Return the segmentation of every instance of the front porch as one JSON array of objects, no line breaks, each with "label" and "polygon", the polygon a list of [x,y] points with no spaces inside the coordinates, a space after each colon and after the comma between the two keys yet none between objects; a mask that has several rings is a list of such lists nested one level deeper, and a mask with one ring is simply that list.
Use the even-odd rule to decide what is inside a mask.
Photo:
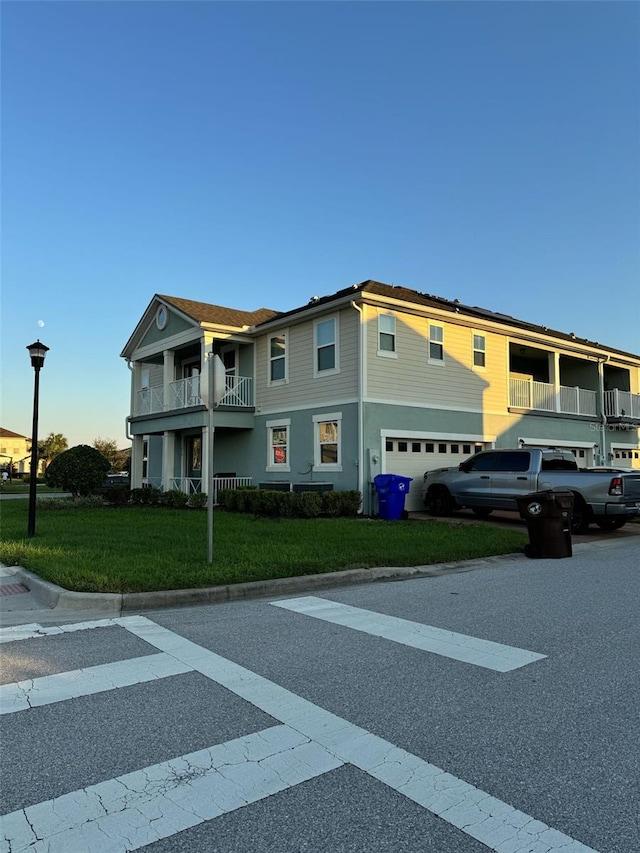
[{"label": "front porch", "polygon": [[[143,485],[160,489],[164,491],[171,490],[178,490],[187,494],[202,493],[203,479],[199,477],[169,477],[166,489],[161,477],[155,478],[151,477],[146,479]],[[235,489],[244,487],[248,487],[252,485],[252,477],[242,477],[231,476],[227,477],[216,477],[212,478],[214,503],[217,504],[219,492],[224,489]]]}]

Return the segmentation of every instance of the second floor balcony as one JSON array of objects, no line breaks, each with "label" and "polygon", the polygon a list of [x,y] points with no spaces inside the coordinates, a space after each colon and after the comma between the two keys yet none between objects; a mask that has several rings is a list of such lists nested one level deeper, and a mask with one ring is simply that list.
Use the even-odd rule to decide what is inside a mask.
[{"label": "second floor balcony", "polygon": [[605,414],[607,418],[635,421],[640,421],[640,394],[634,394],[628,391],[617,389],[605,391],[604,398]]},{"label": "second floor balcony", "polygon": [[[200,376],[192,376],[169,383],[167,389],[162,385],[141,388],[136,393],[134,416],[138,416],[179,410],[204,405],[200,392]],[[225,376],[225,392],[218,406],[242,408],[253,408],[253,381],[251,377],[230,376]]]},{"label": "second floor balcony", "polygon": [[509,406],[516,408],[562,414],[580,415],[595,417],[597,413],[597,392],[589,389],[561,385],[557,388],[551,383],[512,377],[510,381],[509,396]]}]

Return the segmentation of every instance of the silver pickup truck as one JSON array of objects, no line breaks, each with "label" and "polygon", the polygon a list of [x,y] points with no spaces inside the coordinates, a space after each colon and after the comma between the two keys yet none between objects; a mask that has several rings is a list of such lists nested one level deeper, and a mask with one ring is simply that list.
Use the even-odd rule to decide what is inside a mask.
[{"label": "silver pickup truck", "polygon": [[640,473],[611,472],[580,470],[573,453],[565,451],[530,449],[498,449],[479,452],[454,468],[443,468],[425,472],[421,496],[427,509],[434,516],[448,515],[457,509],[470,507],[478,516],[487,516],[494,510],[517,511],[516,498],[526,494],[549,489],[571,491],[574,497],[572,524],[572,532],[583,532],[593,521],[604,530],[620,529],[630,518],[640,514]]}]

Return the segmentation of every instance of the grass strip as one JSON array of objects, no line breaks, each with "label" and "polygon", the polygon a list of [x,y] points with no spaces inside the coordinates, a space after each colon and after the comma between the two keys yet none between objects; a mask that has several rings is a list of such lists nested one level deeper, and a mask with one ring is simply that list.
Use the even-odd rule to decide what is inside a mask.
[{"label": "grass strip", "polygon": [[362,518],[266,519],[216,510],[214,524],[214,564],[207,564],[207,514],[203,511],[135,508],[61,509],[53,511],[38,507],[35,538],[26,539],[28,501],[2,501],[0,531],[0,560],[6,565],[19,565],[67,589],[94,592],[135,592],[202,587],[378,566],[414,566],[469,559],[521,551],[527,540],[526,533],[487,526],[425,520],[389,521]]}]

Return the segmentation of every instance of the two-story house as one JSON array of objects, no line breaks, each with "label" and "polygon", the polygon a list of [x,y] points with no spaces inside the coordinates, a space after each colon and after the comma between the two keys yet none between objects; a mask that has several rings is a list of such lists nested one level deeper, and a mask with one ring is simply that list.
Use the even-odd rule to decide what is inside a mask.
[{"label": "two-story house", "polygon": [[0,469],[8,471],[7,472],[11,471],[11,476],[16,476],[20,477],[31,470],[31,438],[14,432],[0,426]]},{"label": "two-story house", "polygon": [[491,447],[559,447],[573,450],[581,467],[603,465],[640,469],[640,356],[438,296],[367,280],[287,312],[265,309],[249,312],[162,295],[155,295],[122,352],[131,369],[131,412],[127,425],[133,441],[132,483],[194,491],[245,484],[361,490],[365,514],[376,510],[373,480],[377,473],[397,473],[415,478],[405,506],[418,510],[423,471],[457,463],[479,449]]}]

